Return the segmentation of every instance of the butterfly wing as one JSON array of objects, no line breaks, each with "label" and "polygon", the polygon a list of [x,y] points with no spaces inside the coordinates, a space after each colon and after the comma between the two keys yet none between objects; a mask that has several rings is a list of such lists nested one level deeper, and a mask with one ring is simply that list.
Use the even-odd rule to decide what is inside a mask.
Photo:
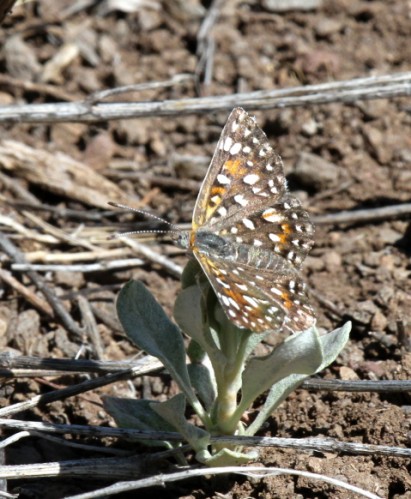
[{"label": "butterfly wing", "polygon": [[249,116],[242,108],[235,108],[231,113],[222,132],[208,171],[201,188],[195,207],[193,217],[193,229],[214,223],[221,218],[225,218],[237,212],[238,216],[243,212],[256,211],[277,199],[281,198],[286,188],[286,183],[283,173],[283,167],[281,159],[271,147],[264,132],[257,125],[254,117]]},{"label": "butterfly wing", "polygon": [[[266,135],[257,125],[255,119],[240,108],[236,108],[231,113],[223,130],[194,209],[191,249],[208,277],[226,314],[237,326],[259,332],[284,326],[295,331],[306,329],[315,322],[314,314],[307,301],[304,284],[297,271],[313,243],[313,226],[298,200],[288,193],[281,160],[269,144]],[[238,256],[240,247],[242,258],[225,257],[217,248],[213,249],[207,244],[203,247],[195,235],[201,232],[208,232],[222,238],[222,243],[229,242],[234,253]],[[258,249],[258,258],[248,257],[253,247]]]},{"label": "butterfly wing", "polygon": [[293,266],[286,260],[281,257],[277,257],[275,274],[269,269],[259,269],[243,264],[233,269],[229,262],[219,259],[212,260],[196,255],[199,262],[207,276],[226,314],[234,324],[241,328],[246,328],[256,332],[263,332],[267,330],[279,330],[282,326],[292,332],[302,331],[312,326],[315,322],[314,313],[308,302],[305,283],[301,279]]}]

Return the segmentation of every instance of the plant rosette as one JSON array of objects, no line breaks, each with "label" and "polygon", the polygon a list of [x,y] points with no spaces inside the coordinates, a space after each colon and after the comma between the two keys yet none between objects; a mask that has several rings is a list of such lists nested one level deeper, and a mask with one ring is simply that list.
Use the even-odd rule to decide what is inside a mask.
[{"label": "plant rosette", "polygon": [[[120,292],[117,302],[118,316],[129,339],[142,350],[159,359],[180,388],[181,393],[164,402],[105,397],[105,406],[119,426],[154,431],[178,431],[195,452],[197,461],[212,466],[222,466],[245,463],[256,457],[256,453],[243,453],[241,447],[234,447],[210,445],[210,437],[222,435],[254,435],[280,403],[308,377],[320,372],[334,361],[347,343],[351,326],[349,322],[334,331],[321,335],[315,326],[290,336],[267,355],[257,356],[254,352],[257,345],[273,332],[257,333],[236,327],[225,315],[208,281],[200,271],[198,263],[193,260],[187,264],[182,277],[183,289],[175,303],[174,316],[178,326],[170,320],[159,304],[140,281],[129,281]],[[266,399],[256,418],[247,427],[241,420],[255,400],[266,392]],[[186,418],[187,403],[202,422],[203,428],[191,424]],[[176,444],[155,441],[150,443],[169,448]],[[191,340],[186,350],[184,343],[183,331]]]}]

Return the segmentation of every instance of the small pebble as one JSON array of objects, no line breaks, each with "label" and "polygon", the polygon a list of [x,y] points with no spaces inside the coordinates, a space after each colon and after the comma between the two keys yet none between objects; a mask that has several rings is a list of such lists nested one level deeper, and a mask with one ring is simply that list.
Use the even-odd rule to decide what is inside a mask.
[{"label": "small pebble", "polygon": [[294,176],[304,185],[319,191],[331,188],[337,184],[339,180],[339,168],[334,164],[325,160],[319,156],[305,152],[301,152],[293,169]]}]

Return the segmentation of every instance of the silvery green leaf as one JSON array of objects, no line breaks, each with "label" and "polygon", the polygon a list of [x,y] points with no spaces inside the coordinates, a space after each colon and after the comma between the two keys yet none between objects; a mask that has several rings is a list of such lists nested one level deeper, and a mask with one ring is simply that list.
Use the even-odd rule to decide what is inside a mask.
[{"label": "silvery green leaf", "polygon": [[117,302],[117,310],[120,321],[127,335],[139,348],[156,357],[163,363],[195,409],[201,413],[201,407],[191,387],[186,364],[186,356],[182,334],[176,326],[167,316],[159,304],[140,281],[130,281],[121,289]]},{"label": "silvery green leaf", "polygon": [[199,280],[203,277],[206,278],[202,270],[200,265],[196,259],[192,258],[193,259],[189,259],[184,269],[181,277],[181,281],[182,289],[184,289],[190,286],[198,284]]},{"label": "silvery green leaf", "polygon": [[248,463],[252,460],[254,460],[258,457],[258,453],[254,451],[249,453],[244,453],[226,448],[221,450],[207,459],[202,461],[205,464],[210,467],[237,466]]},{"label": "silvery green leaf", "polygon": [[193,363],[188,365],[188,370],[192,386],[193,386],[197,393],[199,398],[203,403],[207,411],[211,409],[216,397],[216,385],[214,377],[212,372],[206,365]]},{"label": "silvery green leaf", "polygon": [[178,394],[165,402],[157,403],[152,405],[153,410],[175,428],[191,446],[196,452],[205,451],[210,443],[210,434],[202,429],[189,423],[185,418],[186,400],[183,394]]},{"label": "silvery green leaf", "polygon": [[193,285],[180,292],[175,303],[174,312],[174,316],[176,321],[182,330],[196,342],[200,345],[203,350],[208,354],[213,363],[220,364],[225,363],[224,355],[222,355],[217,342],[218,338],[214,335],[206,320],[204,308],[205,308],[205,300],[202,290],[199,285]]},{"label": "silvery green leaf", "polygon": [[274,384],[268,394],[265,402],[257,417],[254,421],[245,431],[245,435],[254,435],[259,429],[265,421],[284,399],[304,381],[308,375],[314,374],[323,370],[334,361],[345,346],[349,338],[349,334],[351,329],[351,323],[348,322],[341,327],[325,335],[319,337],[322,347],[322,362],[316,371],[310,374],[291,374],[285,377]]},{"label": "silvery green leaf", "polygon": [[[154,411],[150,405],[157,402],[146,400],[138,400],[105,396],[103,400],[104,407],[108,413],[112,416],[119,427],[150,431],[160,431],[175,432],[175,428]],[[159,445],[169,448],[173,445],[168,442],[162,441],[142,439],[141,441],[148,446]]]},{"label": "silvery green leaf", "polygon": [[323,360],[323,354],[322,347],[317,330],[315,328],[311,328],[289,338],[289,339],[280,345],[270,354],[264,357],[254,357],[248,363],[243,374],[242,399],[240,404],[241,412],[244,412],[260,394],[269,389],[275,383],[291,374],[296,374],[311,375],[319,368]]},{"label": "silvery green leaf", "polygon": [[352,324],[349,320],[341,327],[331,332],[321,336],[320,339],[322,344],[323,352],[323,363],[317,371],[318,372],[324,369],[334,361],[343,349],[348,341],[351,330]]}]

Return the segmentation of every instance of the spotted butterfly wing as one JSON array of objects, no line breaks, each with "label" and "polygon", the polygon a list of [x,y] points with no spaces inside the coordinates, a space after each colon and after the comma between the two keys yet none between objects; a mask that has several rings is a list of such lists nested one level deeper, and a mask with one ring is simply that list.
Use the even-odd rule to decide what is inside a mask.
[{"label": "spotted butterfly wing", "polygon": [[315,322],[314,314],[307,300],[304,284],[297,271],[313,243],[313,226],[298,200],[288,193],[281,160],[269,144],[266,136],[256,123],[242,108],[236,108],[231,113],[224,128],[196,203],[189,245],[210,281],[219,300],[228,317],[239,327],[259,332],[284,326],[294,331],[306,329]]}]

